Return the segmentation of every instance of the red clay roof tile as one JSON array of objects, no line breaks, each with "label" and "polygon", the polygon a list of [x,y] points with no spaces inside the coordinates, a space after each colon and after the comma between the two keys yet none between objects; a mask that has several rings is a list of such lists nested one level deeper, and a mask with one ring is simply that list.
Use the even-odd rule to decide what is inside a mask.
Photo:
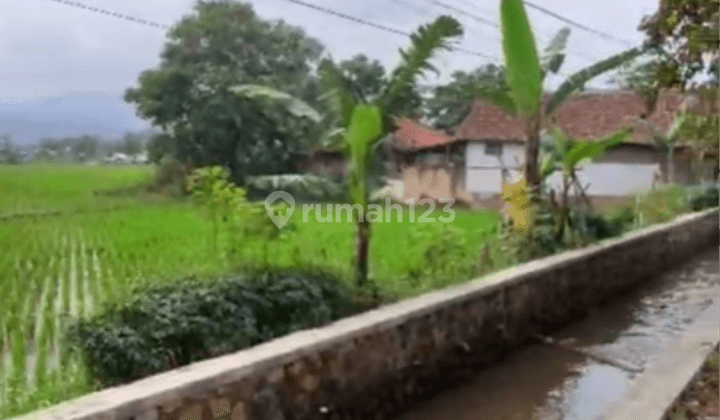
[{"label": "red clay roof tile", "polygon": [[407,118],[399,118],[396,122],[397,127],[393,137],[396,145],[402,148],[415,149],[429,148],[449,144],[455,141],[452,137],[438,130],[426,126],[420,123]]}]

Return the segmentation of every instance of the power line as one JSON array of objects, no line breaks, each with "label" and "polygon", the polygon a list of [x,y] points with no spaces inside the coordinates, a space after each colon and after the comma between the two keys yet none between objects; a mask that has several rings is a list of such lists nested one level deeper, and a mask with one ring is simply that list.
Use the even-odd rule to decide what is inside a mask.
[{"label": "power line", "polygon": [[491,20],[481,17],[458,8],[436,0],[425,0],[431,3],[449,10],[451,10],[462,13],[471,18],[482,23],[492,26],[499,29],[499,25],[495,22]]},{"label": "power line", "polygon": [[535,4],[526,0],[524,0],[524,4],[539,11],[571,25],[587,32],[595,34],[607,39],[622,43],[629,47],[634,46],[631,42],[618,38],[608,33],[592,28],[580,23],[560,15],[552,11],[541,6]]},{"label": "power line", "polygon": [[169,29],[168,25],[163,24],[138,18],[118,13],[104,9],[87,5],[80,2],[64,0],[48,0],[58,3],[102,14],[112,17],[150,26],[165,29]]},{"label": "power line", "polygon": [[[299,0],[284,0],[286,1],[316,10],[348,20],[378,29],[404,36],[411,37],[410,33],[355,17],[320,6]],[[458,47],[446,47],[448,50],[460,52],[466,54],[493,60],[496,60],[496,58],[483,53]]]},{"label": "power line", "polygon": [[[411,37],[410,33],[355,17],[316,5],[298,0],[285,0],[293,3],[307,7],[348,20],[378,29],[404,36]],[[101,8],[89,6],[80,2],[65,0],[48,0],[54,2],[87,10],[124,20],[159,28],[168,29],[168,25],[163,24],[134,17],[111,11]],[[479,52],[466,49],[459,47],[446,47],[448,50],[460,52],[465,54],[493,60],[497,58]]]}]

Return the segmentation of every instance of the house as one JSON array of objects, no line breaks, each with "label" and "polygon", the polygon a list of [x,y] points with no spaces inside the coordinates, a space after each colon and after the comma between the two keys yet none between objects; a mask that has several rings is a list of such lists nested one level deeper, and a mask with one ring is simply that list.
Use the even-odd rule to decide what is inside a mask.
[{"label": "house", "polygon": [[126,154],[124,153],[119,152],[115,152],[107,158],[105,160],[106,163],[120,164],[121,163],[130,163],[132,162],[132,158]]},{"label": "house", "polygon": [[402,118],[396,121],[397,128],[394,132],[390,145],[394,171],[392,175],[402,181],[402,200],[414,199],[419,200],[426,198],[434,199],[447,198],[453,198],[464,203],[474,203],[474,198],[466,187],[465,157],[467,142],[456,140],[450,135],[408,118]]},{"label": "house", "polygon": [[[475,101],[468,114],[455,129],[445,132],[433,129],[419,122],[407,119],[398,120],[392,143],[398,173],[404,184],[403,199],[440,198],[451,198],[474,205],[497,207],[502,204],[500,196],[503,184],[517,179],[523,172],[526,137],[523,121],[519,118],[510,116],[500,109],[484,101]],[[670,165],[668,157],[654,141],[652,136],[667,132],[685,99],[680,93],[668,92],[661,94],[652,115],[644,115],[646,109],[643,100],[633,92],[624,91],[579,93],[569,99],[555,112],[554,121],[570,138],[594,141],[625,127],[633,127],[633,133],[626,142],[578,171],[578,177],[588,196],[595,202],[613,201],[639,190],[650,189],[659,182],[688,183],[692,181],[691,154],[686,146],[677,147]],[[560,178],[557,174],[548,180],[551,187],[559,187]],[[717,170],[717,157],[713,167],[705,178],[712,177],[712,169]]]}]

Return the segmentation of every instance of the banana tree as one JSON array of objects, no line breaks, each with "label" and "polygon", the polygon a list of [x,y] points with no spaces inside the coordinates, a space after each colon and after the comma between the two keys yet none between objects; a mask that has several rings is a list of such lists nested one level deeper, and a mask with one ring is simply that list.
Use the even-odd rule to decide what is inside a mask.
[{"label": "banana tree", "polygon": [[541,184],[541,180],[538,162],[540,142],[540,132],[544,120],[550,117],[569,96],[583,87],[586,82],[646,52],[649,47],[643,46],[630,49],[596,63],[572,75],[547,99],[543,101],[543,82],[548,73],[557,73],[564,60],[564,51],[569,33],[569,28],[563,28],[553,39],[541,56],[538,54],[532,30],[522,0],[501,0],[500,10],[505,66],[505,74],[509,88],[508,92],[494,92],[490,95],[485,95],[481,92],[479,96],[489,101],[512,115],[520,116],[525,123],[527,141],[524,174],[530,189],[537,192]]},{"label": "banana tree", "polygon": [[571,189],[575,187],[577,194],[584,200],[589,203],[577,175],[577,171],[586,164],[596,160],[609,150],[618,146],[625,142],[632,130],[627,127],[598,140],[578,139],[571,139],[557,126],[552,127],[553,135],[552,142],[548,144],[541,160],[540,171],[540,176],[543,181],[547,181],[550,176],[558,171],[561,175],[559,213],[560,217],[558,222],[557,237],[562,238],[569,220],[570,207],[569,196]]},{"label": "banana tree", "polygon": [[[390,79],[377,98],[370,100],[354,94],[336,67],[331,62],[320,67],[320,74],[328,91],[322,98],[331,102],[335,126],[325,135],[325,139],[342,138],[349,163],[349,184],[355,211],[355,221],[357,225],[356,264],[356,283],[361,287],[367,284],[369,244],[371,233],[370,224],[366,217],[368,202],[368,181],[377,148],[392,130],[394,125],[393,118],[402,108],[405,99],[415,86],[417,79],[427,70],[438,71],[429,63],[438,50],[449,48],[452,40],[462,35],[462,28],[458,21],[448,16],[441,16],[431,23],[421,26],[411,36],[411,45],[407,50],[400,49],[401,63],[391,74]],[[255,98],[265,97],[283,102],[297,115],[318,119],[304,102],[283,93],[278,93],[269,88],[246,85],[234,88],[237,94]]]}]

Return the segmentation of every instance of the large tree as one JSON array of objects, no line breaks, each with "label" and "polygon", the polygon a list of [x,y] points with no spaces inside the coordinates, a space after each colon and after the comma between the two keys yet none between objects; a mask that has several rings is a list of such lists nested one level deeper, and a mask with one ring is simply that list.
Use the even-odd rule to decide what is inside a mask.
[{"label": "large tree", "polygon": [[281,21],[265,21],[258,17],[249,4],[217,0],[196,3],[193,14],[185,17],[169,31],[159,67],[140,74],[138,86],[127,90],[125,100],[136,104],[139,115],[150,120],[174,138],[177,156],[196,165],[218,164],[227,167],[236,181],[243,182],[246,176],[263,173],[279,173],[287,171],[307,125],[302,119],[290,118],[282,107],[260,110],[256,103],[228,91],[230,87],[242,83],[260,83],[278,88],[306,99],[316,96],[318,92],[316,82],[311,76],[314,65],[319,59],[323,48],[318,41],[309,37],[299,28],[290,26]]},{"label": "large tree", "polygon": [[[379,97],[383,91],[393,80],[391,74],[387,74],[381,63],[377,60],[371,60],[363,54],[358,54],[350,59],[339,62],[336,66],[338,73],[345,81],[348,91],[354,96],[362,100],[370,102]],[[419,87],[413,84],[404,94],[402,102],[396,111],[396,115],[402,115],[411,116],[419,112],[423,102]],[[332,61],[324,60],[323,65],[332,65]]]},{"label": "large tree", "polygon": [[11,136],[7,135],[2,135],[0,138],[0,164],[16,164],[20,163],[21,156],[19,147],[12,141]]},{"label": "large tree", "polygon": [[718,48],[720,44],[718,26],[720,0],[660,0],[658,9],[656,13],[643,19],[640,27],[647,35],[649,41],[658,48],[662,58],[656,61],[653,71],[660,87],[686,86],[695,76],[703,72],[710,76],[710,83],[715,89],[718,85]]}]

